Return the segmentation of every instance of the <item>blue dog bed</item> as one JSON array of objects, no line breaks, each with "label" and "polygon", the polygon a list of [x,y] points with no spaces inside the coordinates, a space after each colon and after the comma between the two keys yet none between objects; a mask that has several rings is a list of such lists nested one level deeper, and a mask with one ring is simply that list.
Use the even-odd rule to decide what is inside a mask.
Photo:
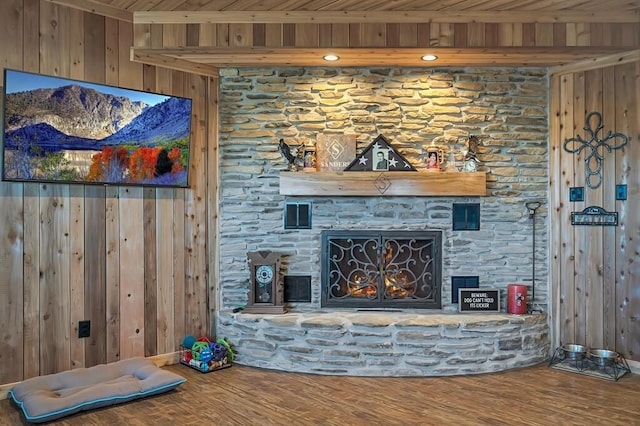
[{"label": "blue dog bed", "polygon": [[9,395],[22,410],[26,419],[33,423],[46,422],[82,411],[126,402],[136,399],[168,391],[184,383],[186,379],[176,374],[157,367],[153,361],[138,357],[107,364],[103,364],[92,367],[72,370],[26,380],[15,386],[9,391]]}]

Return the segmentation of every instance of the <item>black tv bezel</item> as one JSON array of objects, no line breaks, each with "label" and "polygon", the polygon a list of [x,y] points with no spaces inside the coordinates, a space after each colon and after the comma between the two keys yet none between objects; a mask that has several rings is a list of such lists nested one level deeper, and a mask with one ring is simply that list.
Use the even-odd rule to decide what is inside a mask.
[{"label": "black tv bezel", "polygon": [[[0,109],[0,162],[0,181],[11,183],[61,184],[64,185],[83,185],[113,187],[132,187],[190,189],[191,173],[191,168],[193,145],[193,137],[192,133],[193,125],[193,99],[185,96],[179,96],[146,90],[134,89],[109,84],[92,82],[83,80],[9,68],[3,68],[3,75],[2,98],[2,105]],[[12,72],[53,78],[69,82],[69,84],[89,85],[94,86],[111,88],[126,91],[149,94],[173,98],[189,100],[190,104],[190,112],[188,146],[188,154],[187,163],[185,168],[187,176],[185,185],[173,184],[166,184],[135,182],[88,181],[68,180],[7,178],[5,175],[5,134],[7,86],[7,73]]]}]

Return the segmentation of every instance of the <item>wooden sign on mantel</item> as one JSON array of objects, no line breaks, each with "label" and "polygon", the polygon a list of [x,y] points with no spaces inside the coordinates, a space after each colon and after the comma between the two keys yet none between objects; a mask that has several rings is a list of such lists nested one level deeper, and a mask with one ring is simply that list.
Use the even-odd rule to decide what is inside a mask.
[{"label": "wooden sign on mantel", "polygon": [[312,173],[284,172],[280,174],[280,195],[317,196],[486,196],[486,172],[412,172],[348,171],[350,172],[318,172]]},{"label": "wooden sign on mantel", "polygon": [[318,134],[316,144],[316,165],[317,171],[342,171],[352,162],[355,157],[356,147],[356,135],[334,134]]}]

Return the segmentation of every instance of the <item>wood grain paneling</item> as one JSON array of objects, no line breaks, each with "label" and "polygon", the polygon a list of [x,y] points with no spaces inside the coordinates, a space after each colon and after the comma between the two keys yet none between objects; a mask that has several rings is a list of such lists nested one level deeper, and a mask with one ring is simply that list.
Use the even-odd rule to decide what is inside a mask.
[{"label": "wood grain paneling", "polygon": [[348,24],[333,24],[331,34],[331,47],[345,47],[350,45],[349,40],[350,29]]},{"label": "wood grain paneling", "polygon": [[[265,27],[265,46],[269,47],[270,46],[279,46],[283,44],[283,29],[281,25],[275,24],[266,24]],[[205,45],[204,43],[200,45]]]},{"label": "wood grain paneling", "polygon": [[94,186],[86,186],[84,193],[84,207],[85,211],[84,228],[85,249],[84,292],[85,296],[84,305],[85,319],[90,321],[92,332],[89,338],[85,338],[85,366],[91,366],[106,362],[106,335],[107,325],[106,302],[106,264],[105,259],[107,258],[106,233],[107,210],[106,205],[106,191],[104,187]]},{"label": "wood grain paneling", "polygon": [[[40,61],[39,48],[40,34],[39,29],[40,17],[39,0],[23,0],[24,24],[23,41],[22,50],[16,45],[16,50],[21,51],[23,62],[22,67],[25,71],[38,72]],[[1,21],[5,26],[7,18]],[[3,39],[3,44],[6,43],[6,39]],[[8,39],[11,40],[11,35]]]},{"label": "wood grain paneling", "polygon": [[[207,160],[208,168],[207,177],[210,184],[207,193],[207,202],[209,209],[210,226],[207,233],[207,244],[209,248],[208,264],[209,278],[208,295],[209,299],[208,306],[209,318],[208,325],[213,328],[210,334],[215,335],[215,313],[219,304],[219,281],[214,277],[219,277],[220,255],[218,233],[213,231],[219,229],[220,205],[219,199],[220,187],[218,167],[213,166],[219,164],[219,151],[217,146],[210,146],[207,152]],[[218,79],[208,78],[205,84],[205,89],[208,93],[206,109],[207,119],[210,124],[208,131],[213,134],[218,134],[219,128],[217,117],[217,106],[220,100]],[[175,298],[176,312],[184,312],[184,299]],[[176,281],[176,295],[184,295],[178,285],[181,281]]]},{"label": "wood grain paneling", "polygon": [[[593,226],[583,230],[586,238],[585,248],[588,261],[584,267],[585,273],[584,277],[585,317],[585,324],[594,324],[594,326],[586,327],[586,333],[585,342],[588,347],[602,348],[604,322],[603,309],[604,305],[603,300],[604,287],[603,276],[604,266],[603,261],[604,227]],[[603,113],[603,104],[602,69],[596,69],[585,72],[585,110],[587,114],[595,111]],[[615,154],[607,157],[603,165],[602,175],[603,179],[602,184],[597,188],[590,188],[585,191],[585,201],[587,206],[605,206],[606,209],[611,209],[603,204],[605,192],[614,192],[614,183],[605,180],[607,170],[615,168]],[[603,115],[603,120],[614,120],[615,114],[610,116]],[[598,123],[592,122],[592,129]]]},{"label": "wood grain paneling", "polygon": [[[563,226],[562,216],[563,212],[562,193],[565,189],[561,177],[561,166],[562,148],[556,138],[560,137],[561,120],[562,116],[561,91],[562,84],[560,76],[552,75],[550,79],[550,94],[555,92],[556,96],[551,96],[549,102],[550,151],[549,166],[550,186],[550,202],[549,213],[551,234],[559,237],[549,239],[551,264],[556,265],[560,262],[563,249],[559,236],[562,235]],[[559,342],[561,326],[560,311],[561,287],[557,285],[549,289],[550,300],[556,302],[550,304],[549,325],[552,342]],[[550,269],[550,283],[561,283],[561,268],[556,267]]]},{"label": "wood grain paneling", "polygon": [[120,286],[119,302],[118,306],[120,317],[119,340],[119,358],[125,359],[137,356],[144,356],[144,265],[141,261],[144,256],[140,257],[144,252],[144,238],[143,189],[138,187],[121,187],[119,191],[119,243],[120,258],[118,271]]},{"label": "wood grain paneling", "polygon": [[[175,350],[174,317],[174,261],[162,261],[156,265],[157,285],[157,338],[158,354],[167,353]],[[166,238],[172,234],[175,213],[173,207],[174,189],[158,189],[156,231],[157,253],[158,259],[174,259],[176,254],[173,250],[172,238]],[[183,254],[178,251],[178,255]]]},{"label": "wood grain paneling", "polygon": [[[615,317],[616,307],[615,297],[616,285],[616,258],[622,258],[620,248],[616,243],[616,236],[619,232],[619,227],[604,227],[603,232],[602,248],[603,252],[602,285],[602,300],[601,304],[603,325],[601,329],[602,335],[601,347],[609,348],[615,347],[616,331]],[[602,112],[607,121],[604,124],[603,135],[616,128],[617,114],[615,90],[615,72],[602,72],[602,95],[610,94],[602,97]],[[617,185],[619,178],[620,163],[625,154],[615,150],[611,155],[608,165],[604,170],[603,175],[604,180],[607,184],[607,188],[611,188],[612,183]],[[613,210],[619,212],[626,203],[622,201],[616,201],[615,190],[603,191],[603,206],[614,206]]]},{"label": "wood grain paneling", "polygon": [[120,359],[120,320],[121,316],[120,307],[120,276],[119,272],[120,254],[119,233],[120,226],[118,189],[113,187],[106,188],[105,217],[106,238],[105,243],[106,248],[105,257],[105,278],[106,282],[104,299],[105,307],[105,326],[104,330],[105,336],[105,362],[113,362]]},{"label": "wood grain paneling", "polygon": [[1,64],[5,67],[10,68],[20,68],[22,64],[22,50],[21,50],[23,34],[23,9],[16,6],[15,2],[1,2],[0,7],[0,15],[6,17],[4,25],[0,26],[0,39],[4,41],[0,45],[0,57],[2,60]]},{"label": "wood grain paneling", "polygon": [[63,185],[41,184],[40,191],[39,232],[40,236],[39,253],[40,251],[39,263],[40,277],[39,281],[40,361],[40,374],[47,374],[70,369],[70,311],[69,296],[70,292],[69,277],[70,263],[69,240],[69,185]]},{"label": "wood grain paneling", "polygon": [[[636,97],[640,90],[640,61],[636,60],[620,65],[609,65],[589,70],[572,72],[552,77],[551,105],[560,105],[559,120],[552,120],[550,129],[552,149],[556,151],[555,157],[561,166],[552,171],[552,189],[555,185],[559,188],[551,192],[552,201],[558,212],[553,218],[553,254],[558,261],[552,263],[552,286],[560,297],[554,302],[559,322],[559,335],[555,343],[574,343],[615,350],[630,360],[638,360],[640,349],[640,328],[635,320],[640,314],[640,296],[637,291],[640,274],[637,266],[640,262],[638,210],[640,206],[640,174],[636,170],[640,160],[640,150],[636,142],[640,137],[640,114]],[[627,146],[618,150],[602,149],[602,185],[597,188],[589,188],[585,183],[585,156],[589,149],[577,155],[563,151],[562,144],[568,138],[578,136],[588,140],[590,135],[584,130],[586,114],[594,111],[601,113],[604,127],[596,136],[601,140],[610,132],[620,132],[630,137]],[[571,211],[579,211],[588,206],[596,206],[619,213],[619,225],[615,227],[585,226],[571,226],[569,216]],[[585,202],[569,202],[569,186],[585,187]],[[627,184],[628,200],[615,200],[615,186]],[[591,121],[590,127],[594,129],[598,122]],[[610,140],[610,144],[615,145],[620,140]]]},{"label": "wood grain paneling", "polygon": [[[188,333],[186,329],[186,322],[185,305],[186,295],[185,284],[186,278],[185,273],[186,269],[184,235],[185,237],[185,219],[186,215],[185,190],[177,189],[174,194],[173,205],[174,210],[173,215],[174,221],[171,228],[174,238],[167,242],[173,245],[172,251],[174,255],[172,260],[166,259],[158,259],[159,262],[173,262],[173,318],[170,320],[173,322],[175,350],[179,350],[183,339]],[[217,181],[211,180],[212,184],[217,186]],[[209,205],[217,207],[214,203]],[[211,252],[210,248],[207,252]]]},{"label": "wood grain paneling", "polygon": [[[573,325],[575,342],[586,342],[586,287],[587,283],[586,276],[590,270],[591,265],[587,247],[588,241],[587,235],[588,229],[579,226],[574,232],[574,251],[575,265],[573,281],[573,293],[575,310],[573,312]],[[583,129],[586,115],[585,96],[585,72],[579,72],[574,75],[573,99],[570,106],[573,114],[573,127],[569,137],[585,136]],[[587,193],[588,189],[585,184],[585,157],[588,151],[584,150],[577,154],[567,154],[574,163],[572,182],[572,186],[585,188],[585,200],[571,203],[572,211],[581,211],[586,207]]]},{"label": "wood grain paneling", "polygon": [[85,244],[84,221],[85,217],[84,204],[84,187],[79,185],[72,185],[69,189],[69,240],[70,260],[69,275],[70,297],[68,303],[70,307],[70,355],[72,368],[80,368],[85,366],[85,348],[84,341],[78,337],[78,322],[85,320],[84,302],[85,298],[84,276],[85,266]]},{"label": "wood grain paneling", "polygon": [[[76,187],[1,182],[0,235],[22,234],[22,254],[17,240],[2,239],[2,261],[12,271],[0,278],[0,321],[11,330],[2,347],[1,359],[14,361],[0,363],[0,383],[4,383],[82,365],[88,366],[137,354],[154,354],[176,350],[184,334],[212,334],[216,292],[217,166],[216,135],[217,79],[129,61],[130,47],[153,48],[187,45],[231,47],[319,45],[336,47],[383,46],[415,47],[471,45],[486,46],[623,46],[637,49],[640,45],[640,24],[630,20],[621,23],[571,20],[563,13],[563,21],[529,22],[513,18],[509,21],[443,20],[428,22],[344,22],[153,24],[133,25],[111,8],[102,9],[107,17],[47,1],[26,0],[0,3],[0,62],[2,66],[131,88],[161,91],[194,99],[191,188],[160,191],[87,186],[81,191]],[[620,212],[621,226],[580,236],[567,222],[571,211],[585,205],[567,202],[569,187],[580,183],[580,175],[573,176],[583,163],[559,149],[562,141],[580,131],[585,112],[576,96],[589,106],[597,102],[597,94],[585,101],[592,79],[590,73],[584,84],[577,84],[581,74],[570,73],[556,79],[551,96],[559,116],[549,135],[555,154],[552,178],[555,188],[554,242],[556,249],[553,288],[559,296],[556,321],[559,325],[558,342],[573,342],[579,336],[619,349],[629,358],[639,359],[638,299],[633,292],[638,282],[638,216],[638,173],[634,168],[640,158],[637,143],[615,153],[614,173],[605,168],[606,182],[625,183],[629,186],[629,201],[616,201],[614,209]],[[639,63],[602,69],[602,107],[608,116],[613,113],[616,126],[638,140]],[[596,252],[605,275],[589,272],[588,297],[575,292],[586,284],[580,281]],[[92,334],[88,339],[77,340],[77,321],[90,319]],[[611,188],[602,189],[602,204],[611,203]],[[111,2],[116,9],[127,2]]]},{"label": "wood grain paneling", "polygon": [[0,215],[5,219],[0,222],[0,239],[5,242],[0,248],[0,268],[3,272],[0,281],[0,297],[4,302],[3,308],[0,312],[0,325],[4,338],[2,347],[7,349],[2,352],[3,364],[11,366],[4,377],[9,382],[21,380],[24,360],[23,353],[24,336],[22,331],[23,323],[23,265],[22,258],[24,237],[23,232],[23,209],[21,201],[23,188],[21,184],[0,185]]},{"label": "wood grain paneling", "polygon": [[[30,378],[40,375],[40,351],[42,344],[40,338],[40,294],[39,290],[40,238],[39,214],[40,202],[39,185],[32,183],[24,184],[24,196],[23,200],[24,210],[24,219],[23,230],[38,230],[38,232],[25,232],[24,237],[24,276],[23,287],[24,295],[23,318],[23,359],[24,363],[23,372],[23,378]],[[2,369],[2,376],[10,374],[11,366],[7,364],[7,368]]]},{"label": "wood grain paneling", "polygon": [[319,28],[318,24],[295,24],[295,45],[298,46],[314,47],[319,46]]},{"label": "wood grain paneling", "polygon": [[574,229],[569,223],[570,213],[573,206],[568,200],[569,189],[574,186],[574,159],[563,150],[563,141],[574,136],[573,96],[574,90],[574,76],[572,74],[562,76],[560,87],[560,93],[556,95],[560,100],[560,113],[559,128],[554,130],[558,132],[558,137],[551,138],[560,153],[560,174],[553,177],[560,188],[560,197],[556,203],[561,207],[555,218],[561,226],[561,232],[557,234],[558,246],[562,248],[558,255],[558,260],[553,265],[560,270],[560,280],[557,284],[560,289],[560,299],[556,302],[561,305],[559,311],[560,327],[560,343],[575,343],[574,313],[575,309],[575,271],[576,265],[573,241]]},{"label": "wood grain paneling", "polygon": [[[207,150],[208,115],[207,113],[209,105],[201,102],[194,104],[191,123],[192,139],[190,165],[189,191],[176,190],[176,196],[184,198],[184,244],[182,248],[185,258],[184,281],[185,297],[185,329],[187,333],[198,336],[212,333],[207,303],[209,279],[207,251],[199,248],[206,247],[208,232],[211,232],[202,220],[207,217],[207,160],[206,154]],[[188,78],[184,96],[195,98],[206,92],[206,78],[202,76],[192,75]],[[176,246],[176,254],[180,254],[180,248]]]},{"label": "wood grain paneling", "polygon": [[156,192],[159,190],[155,188],[145,188],[144,193],[143,211],[144,219],[144,284],[144,325],[145,331],[144,342],[145,356],[152,356],[158,354],[158,344],[157,340],[158,330],[158,273],[157,269],[158,249],[156,211]]},{"label": "wood grain paneling", "polygon": [[620,248],[624,255],[620,259],[617,279],[616,294],[617,317],[616,322],[616,348],[627,357],[635,360],[640,359],[640,293],[640,228],[640,165],[640,114],[637,97],[640,92],[640,61],[615,67],[616,130],[625,134],[631,139],[624,149],[619,171],[621,181],[627,184],[629,198],[621,208],[623,212],[621,230],[624,229],[624,234],[620,236]]}]

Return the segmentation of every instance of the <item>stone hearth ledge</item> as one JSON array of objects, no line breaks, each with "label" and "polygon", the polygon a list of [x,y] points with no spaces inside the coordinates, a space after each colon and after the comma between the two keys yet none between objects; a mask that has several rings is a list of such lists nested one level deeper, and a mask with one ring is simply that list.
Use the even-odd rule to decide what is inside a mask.
[{"label": "stone hearth ledge", "polygon": [[331,375],[404,377],[462,375],[495,372],[537,364],[549,360],[550,340],[546,314],[518,315],[499,313],[465,314],[437,314],[408,311],[361,312],[332,310],[294,313],[278,315],[235,313],[221,310],[217,316],[217,337],[226,337],[235,347],[237,354],[236,362],[242,365],[293,372]]}]

